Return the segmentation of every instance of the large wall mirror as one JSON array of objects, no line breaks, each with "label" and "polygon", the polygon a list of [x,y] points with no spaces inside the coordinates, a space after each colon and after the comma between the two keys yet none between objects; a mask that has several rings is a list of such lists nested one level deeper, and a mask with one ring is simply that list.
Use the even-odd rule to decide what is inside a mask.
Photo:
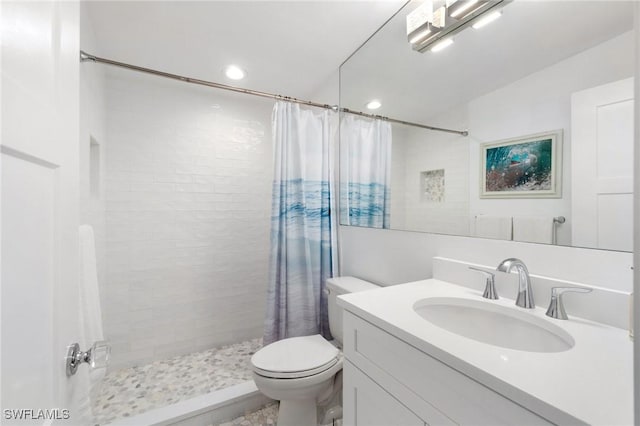
[{"label": "large wall mirror", "polygon": [[455,130],[468,131],[468,135],[431,130],[347,113],[341,114],[340,216],[341,224],[627,251],[632,251],[633,107],[634,44],[633,23],[633,1],[506,1],[492,11],[501,10],[496,20],[476,30],[470,23],[454,35],[449,47],[431,50],[435,42],[421,53],[413,48],[407,30],[407,16],[421,7],[437,11],[446,2],[435,0],[426,5],[424,1],[410,1],[340,67],[340,107],[404,121]]}]

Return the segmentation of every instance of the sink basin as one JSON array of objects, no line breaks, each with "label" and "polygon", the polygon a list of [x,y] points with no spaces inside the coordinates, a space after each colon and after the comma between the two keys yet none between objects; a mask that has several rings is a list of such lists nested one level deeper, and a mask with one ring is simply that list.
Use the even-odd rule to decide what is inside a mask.
[{"label": "sink basin", "polygon": [[511,308],[492,303],[461,298],[438,298],[423,299],[415,303],[413,307],[414,311],[423,318],[438,327],[464,337],[488,344],[505,348],[531,352],[561,352],[571,349],[575,343],[574,339],[564,330],[551,322],[533,315],[516,307]]}]

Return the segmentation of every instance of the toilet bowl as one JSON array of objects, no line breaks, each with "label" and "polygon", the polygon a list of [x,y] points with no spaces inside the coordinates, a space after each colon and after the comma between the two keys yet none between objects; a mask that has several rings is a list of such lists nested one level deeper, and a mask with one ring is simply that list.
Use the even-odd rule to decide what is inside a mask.
[{"label": "toilet bowl", "polygon": [[253,379],[260,391],[267,396],[280,402],[277,425],[282,426],[314,426],[318,425],[317,412],[318,403],[329,399],[335,389],[339,388],[335,382],[337,373],[341,371],[343,364],[343,355],[338,347],[342,345],[342,310],[337,305],[337,295],[373,289],[379,286],[353,277],[339,277],[327,280],[330,331],[336,340],[330,342],[318,335],[287,338],[263,347],[252,356]]},{"label": "toilet bowl", "polygon": [[267,346],[256,353],[252,359],[253,369],[253,378],[258,388],[267,396],[280,402],[278,417],[278,426],[289,426],[317,425],[316,405],[321,396],[330,394],[336,373],[342,369],[342,355],[338,349],[319,335],[290,338],[279,341]]}]

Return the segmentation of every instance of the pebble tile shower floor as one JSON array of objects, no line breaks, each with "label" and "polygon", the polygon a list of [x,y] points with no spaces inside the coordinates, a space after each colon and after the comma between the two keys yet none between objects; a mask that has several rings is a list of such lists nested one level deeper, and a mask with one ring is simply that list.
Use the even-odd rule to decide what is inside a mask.
[{"label": "pebble tile shower floor", "polygon": [[250,356],[262,347],[262,339],[255,339],[244,342],[157,361],[150,364],[118,370],[110,373],[105,377],[101,391],[93,406],[95,425],[104,425],[119,419],[136,415],[152,409],[169,405],[249,380],[251,380]]}]

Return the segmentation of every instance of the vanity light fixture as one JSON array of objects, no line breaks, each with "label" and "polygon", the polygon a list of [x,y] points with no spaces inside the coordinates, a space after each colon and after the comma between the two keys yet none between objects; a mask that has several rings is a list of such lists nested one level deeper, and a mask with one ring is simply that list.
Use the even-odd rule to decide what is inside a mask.
[{"label": "vanity light fixture", "polygon": [[366,108],[370,110],[375,110],[380,108],[382,104],[380,104],[382,103],[378,100],[375,99],[370,101],[366,104]]},{"label": "vanity light fixture", "polygon": [[228,78],[232,80],[239,80],[243,79],[246,75],[246,71],[243,70],[243,69],[236,65],[230,65],[225,68],[224,72],[227,78]]},{"label": "vanity light fixture", "polygon": [[[432,2],[426,2],[418,9],[411,14],[407,16],[407,26],[409,42],[413,45],[428,43],[438,37],[438,33],[446,26],[448,19],[446,7],[442,6],[436,10],[432,10]],[[424,10],[426,8],[428,12]],[[416,14],[415,12],[421,12]]]},{"label": "vanity light fixture", "polygon": [[472,25],[473,30],[474,29],[479,29],[485,26],[494,21],[502,16],[502,11],[495,11],[491,13],[490,13]]},{"label": "vanity light fixture", "polygon": [[427,38],[434,30],[432,23],[433,19],[433,0],[427,0],[411,12],[406,17],[406,23],[407,37],[411,45],[415,44]]},{"label": "vanity light fixture", "polygon": [[431,48],[431,52],[438,52],[453,44],[453,40],[452,38],[448,38],[440,41]]},{"label": "vanity light fixture", "polygon": [[[407,15],[407,33],[408,39],[413,49],[422,53],[428,50],[436,52],[450,45],[452,36],[468,27],[480,28],[499,17],[501,8],[514,0],[446,0],[445,4],[433,11],[433,0],[428,0]],[[439,43],[448,39],[443,45]]]},{"label": "vanity light fixture", "polygon": [[410,44],[414,44],[418,42],[418,41],[426,38],[432,31],[430,27],[429,23],[425,23],[425,28],[421,27],[419,32],[415,32],[415,31],[409,36],[409,40]]},{"label": "vanity light fixture", "polygon": [[425,44],[432,40],[436,39],[441,29],[435,26],[432,23],[428,22],[420,26],[417,31],[412,32],[409,36],[409,41],[412,46]]},{"label": "vanity light fixture", "polygon": [[469,0],[448,0],[446,4],[447,9],[450,17],[458,19],[462,19],[467,16],[471,14],[480,8],[484,6],[489,1]]}]

